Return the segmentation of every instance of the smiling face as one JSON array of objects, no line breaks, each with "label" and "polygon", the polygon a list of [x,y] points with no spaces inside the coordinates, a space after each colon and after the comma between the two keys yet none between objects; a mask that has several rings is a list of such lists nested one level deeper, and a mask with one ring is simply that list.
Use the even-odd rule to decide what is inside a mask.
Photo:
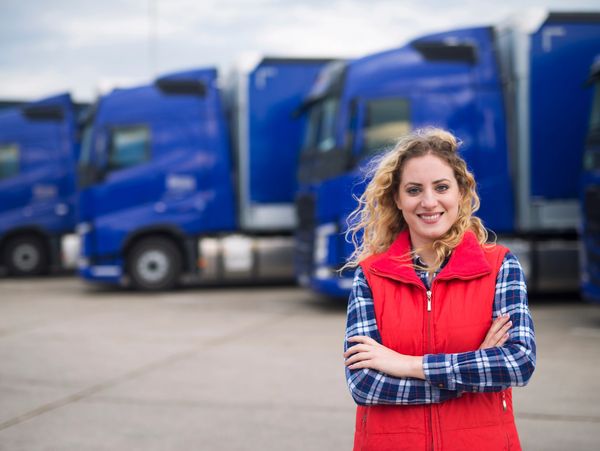
[{"label": "smiling face", "polygon": [[400,185],[395,197],[397,207],[401,210],[408,227],[413,247],[418,248],[428,248],[437,239],[444,235],[458,219],[458,209],[461,198],[460,190],[452,168],[446,162],[431,154],[418,157],[411,158],[405,163],[401,174]]}]

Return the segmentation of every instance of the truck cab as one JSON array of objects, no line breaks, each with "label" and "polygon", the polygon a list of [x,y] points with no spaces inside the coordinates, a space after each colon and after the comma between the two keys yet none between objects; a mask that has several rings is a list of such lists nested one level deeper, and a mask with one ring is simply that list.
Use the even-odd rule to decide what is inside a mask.
[{"label": "truck cab", "polygon": [[79,266],[80,275],[87,281],[129,286],[144,290],[165,290],[175,287],[184,277],[200,284],[293,280],[293,247],[295,172],[303,120],[292,116],[325,61],[277,58],[244,60],[225,83],[213,67],[165,75],[151,84],[129,89],[117,89],[99,99],[88,117],[79,167],[81,210],[78,232],[82,240],[82,251]]},{"label": "truck cab", "polygon": [[582,178],[582,215],[583,219],[581,232],[582,240],[582,265],[581,286],[584,299],[596,303],[600,303],[600,54],[591,67],[588,83],[593,92],[592,102],[589,119],[589,126],[585,144]]},{"label": "truck cab", "polygon": [[230,182],[232,175],[229,136],[220,96],[216,84],[217,73],[215,69],[203,69],[160,77],[154,84],[128,89],[117,89],[99,99],[87,118],[79,167],[80,199],[80,221],[77,229],[83,243],[79,265],[80,275],[88,280],[118,284],[127,273],[140,287],[161,289],[171,286],[182,271],[196,267],[195,234],[201,230],[206,232],[235,230],[234,193]]},{"label": "truck cab", "polygon": [[551,13],[532,10],[494,26],[452,30],[418,38],[403,46],[326,68],[303,103],[309,121],[299,169],[297,253],[297,276],[300,283],[320,293],[346,298],[352,285],[352,273],[338,273],[354,247],[344,239],[348,218],[365,186],[365,168],[407,131],[428,126],[448,129],[463,142],[459,150],[477,179],[481,205],[477,214],[488,228],[519,257],[532,291],[576,291],[579,285],[579,262],[577,232],[580,221],[578,204],[581,152],[571,152],[574,143],[583,142],[589,94],[580,89],[600,38],[600,15],[593,13]]},{"label": "truck cab", "polygon": [[77,240],[74,234],[76,219],[76,164],[80,147],[77,117],[78,111],[86,106],[74,104],[69,94],[65,93],[21,105],[16,105],[0,111],[0,264],[10,276],[33,276],[47,273],[53,269],[74,268],[77,251]]},{"label": "truck cab", "polygon": [[[323,71],[304,105],[309,121],[298,174],[300,187],[297,198],[297,208],[299,221],[297,255],[299,282],[317,291],[332,296],[347,296],[352,283],[350,272],[339,276],[337,272],[353,249],[343,235],[348,218],[365,186],[364,170],[376,156],[393,146],[398,137],[415,128],[436,125],[451,129],[464,140],[462,152],[480,178],[484,176],[486,181],[481,188],[485,214],[496,229],[507,229],[512,225],[513,198],[508,177],[506,147],[506,131],[504,123],[495,119],[503,110],[501,84],[497,69],[490,28],[482,27],[432,35],[413,41],[409,45],[332,66]],[[486,133],[478,133],[479,127],[485,127]]]}]

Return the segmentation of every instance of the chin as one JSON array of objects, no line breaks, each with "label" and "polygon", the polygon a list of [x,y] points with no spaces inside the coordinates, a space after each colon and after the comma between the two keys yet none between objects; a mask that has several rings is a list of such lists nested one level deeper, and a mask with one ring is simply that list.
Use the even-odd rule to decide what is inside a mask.
[{"label": "chin", "polygon": [[433,231],[425,235],[430,239],[433,240],[437,240],[443,237],[450,229],[451,228],[449,228],[442,231]]}]

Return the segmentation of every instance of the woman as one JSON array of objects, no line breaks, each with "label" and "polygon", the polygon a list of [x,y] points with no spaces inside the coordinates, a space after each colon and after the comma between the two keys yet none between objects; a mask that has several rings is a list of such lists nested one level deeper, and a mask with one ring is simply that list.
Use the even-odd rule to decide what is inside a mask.
[{"label": "woman", "polygon": [[355,450],[519,450],[520,444],[513,417],[511,387],[527,385],[535,366],[535,342],[522,269],[514,255],[500,245],[486,244],[488,235],[480,220],[473,215],[479,206],[475,180],[457,151],[457,140],[449,133],[436,128],[416,132],[400,140],[396,147],[381,158],[351,220],[350,232],[356,249],[346,266],[357,266],[352,293],[349,301],[345,348],[346,376],[352,395],[358,405],[354,446]]}]

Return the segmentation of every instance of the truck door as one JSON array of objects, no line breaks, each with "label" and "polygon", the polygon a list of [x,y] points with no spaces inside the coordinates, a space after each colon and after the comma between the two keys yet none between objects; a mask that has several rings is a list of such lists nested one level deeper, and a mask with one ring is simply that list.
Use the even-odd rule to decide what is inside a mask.
[{"label": "truck door", "polygon": [[[100,145],[98,155],[104,176],[102,183],[95,185],[92,190],[93,217],[99,221],[112,222],[116,225],[121,222],[130,224],[137,220],[134,206],[147,206],[149,202],[160,197],[157,193],[161,191],[162,187],[157,179],[157,172],[152,170],[149,163],[152,157],[152,138],[150,125],[143,123],[107,123],[99,129],[99,139]],[[96,251],[100,254],[114,250],[120,243],[110,241],[110,234],[101,242],[96,243]]]}]

